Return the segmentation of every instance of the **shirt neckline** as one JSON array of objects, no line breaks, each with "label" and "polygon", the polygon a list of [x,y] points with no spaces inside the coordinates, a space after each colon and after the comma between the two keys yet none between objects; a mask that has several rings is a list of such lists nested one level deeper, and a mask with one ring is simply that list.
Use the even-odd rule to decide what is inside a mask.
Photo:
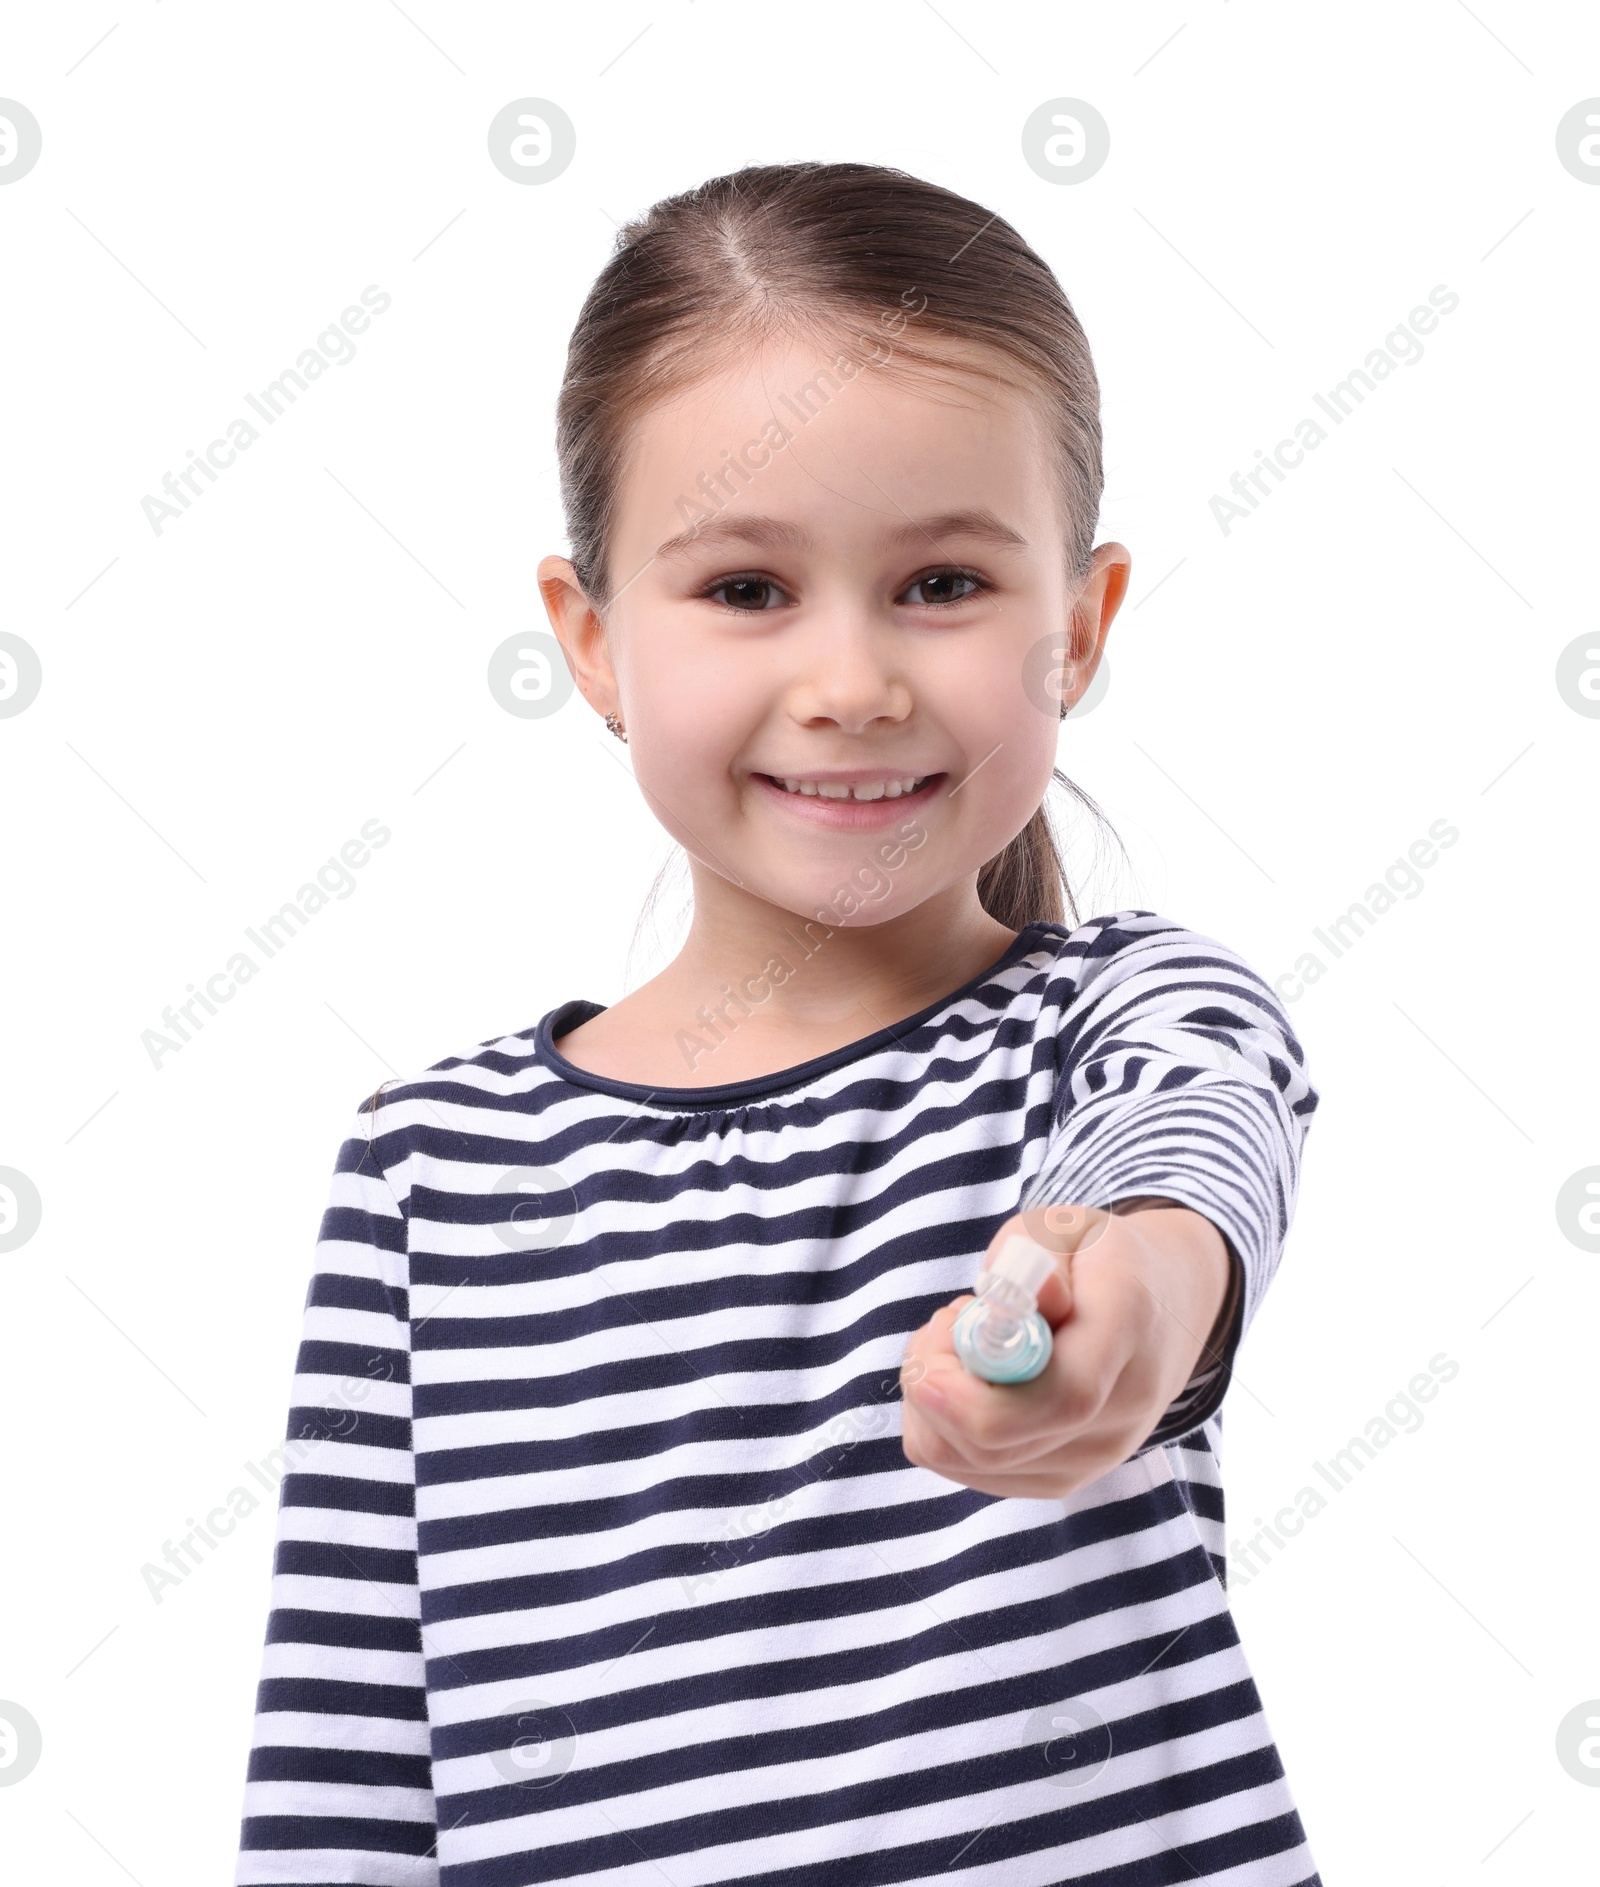
[{"label": "shirt neckline", "polygon": [[555,1037],[604,1012],[605,1006],[584,998],[575,998],[546,1013],[536,1027],[534,1058],[564,1082],[619,1098],[654,1103],[665,1107],[705,1111],[792,1089],[890,1044],[935,1018],[944,1010],[976,993],[1035,945],[1039,932],[1051,927],[1045,920],[1036,920],[1023,927],[997,960],[965,983],[911,1015],[807,1061],[738,1082],[703,1087],[655,1087],[605,1076],[575,1065],[555,1047]]}]

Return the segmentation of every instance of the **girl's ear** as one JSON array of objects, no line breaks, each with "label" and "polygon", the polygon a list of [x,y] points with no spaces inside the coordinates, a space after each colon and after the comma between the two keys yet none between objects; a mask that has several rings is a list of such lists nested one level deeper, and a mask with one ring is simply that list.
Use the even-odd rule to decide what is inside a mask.
[{"label": "girl's ear", "polygon": [[1098,667],[1113,620],[1125,598],[1131,573],[1131,555],[1123,544],[1108,541],[1095,548],[1088,573],[1071,606],[1069,640],[1075,677],[1080,683],[1074,691],[1072,706],[1087,691]]},{"label": "girl's ear", "polygon": [[598,713],[606,714],[620,709],[616,676],[610,658],[604,622],[579,583],[576,572],[568,559],[549,555],[539,562],[537,577],[550,624],[580,691]]}]

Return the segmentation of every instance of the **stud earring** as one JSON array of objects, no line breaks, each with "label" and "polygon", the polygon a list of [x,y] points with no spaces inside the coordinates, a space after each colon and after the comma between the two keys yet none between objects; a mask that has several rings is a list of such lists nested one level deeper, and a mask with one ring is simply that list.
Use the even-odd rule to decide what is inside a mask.
[{"label": "stud earring", "polygon": [[611,711],[605,717],[605,724],[609,731],[626,745],[628,737],[621,720],[617,712]]}]

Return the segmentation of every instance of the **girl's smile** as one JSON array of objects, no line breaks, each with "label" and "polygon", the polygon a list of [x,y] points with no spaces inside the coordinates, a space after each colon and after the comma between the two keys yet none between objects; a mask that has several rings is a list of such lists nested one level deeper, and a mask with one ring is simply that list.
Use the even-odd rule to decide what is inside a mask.
[{"label": "girl's smile", "polygon": [[876,829],[896,824],[933,797],[947,780],[944,773],[887,772],[870,769],[783,775],[753,772],[749,777],[785,815],[841,830]]}]

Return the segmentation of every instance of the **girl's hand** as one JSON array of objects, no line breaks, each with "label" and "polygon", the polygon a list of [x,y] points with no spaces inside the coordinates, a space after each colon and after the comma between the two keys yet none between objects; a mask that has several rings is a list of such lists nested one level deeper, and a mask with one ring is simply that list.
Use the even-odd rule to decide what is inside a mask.
[{"label": "girl's hand", "polygon": [[996,1235],[989,1252],[1016,1229],[1057,1254],[1057,1269],[1039,1291],[1038,1309],[1054,1332],[1053,1355],[1040,1375],[1027,1383],[996,1385],[965,1371],[954,1349],[950,1328],[971,1292],[940,1309],[910,1340],[902,1367],[904,1453],[909,1461],[956,1482],[996,1496],[1059,1500],[1124,1462],[1142,1444],[1191,1377],[1226,1296],[1230,1262],[1224,1238],[1210,1220],[1183,1206],[1118,1215],[1096,1208],[1056,1205],[1015,1215]]}]

